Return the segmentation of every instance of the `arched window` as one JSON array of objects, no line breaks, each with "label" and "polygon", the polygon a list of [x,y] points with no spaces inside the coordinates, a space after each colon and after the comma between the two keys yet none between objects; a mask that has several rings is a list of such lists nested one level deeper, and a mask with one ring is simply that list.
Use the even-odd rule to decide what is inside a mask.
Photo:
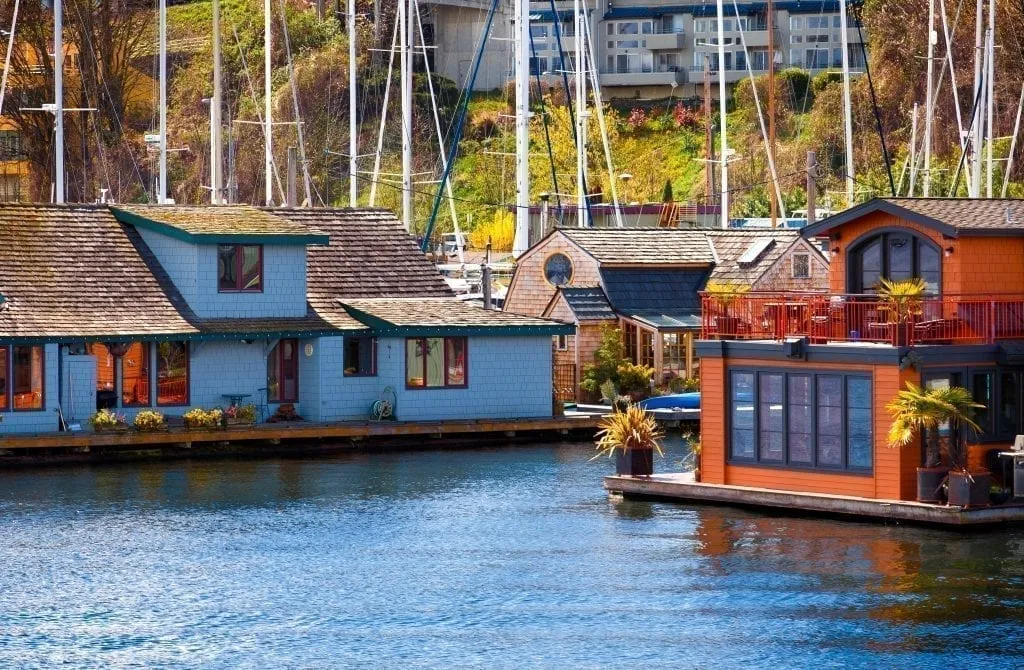
[{"label": "arched window", "polygon": [[938,294],[941,287],[941,257],[939,248],[931,241],[906,231],[881,232],[858,243],[848,252],[848,265],[849,269],[848,288],[851,293],[876,293],[881,278],[896,281],[919,277],[925,281],[928,294]]}]

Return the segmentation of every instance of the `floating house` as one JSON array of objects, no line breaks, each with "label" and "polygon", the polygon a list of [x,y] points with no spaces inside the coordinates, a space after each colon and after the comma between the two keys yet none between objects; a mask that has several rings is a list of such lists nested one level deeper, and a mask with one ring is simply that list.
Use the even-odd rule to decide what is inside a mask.
[{"label": "floating house", "polygon": [[377,210],[153,206],[0,205],[0,433],[39,433],[86,421],[99,407],[131,416],[150,407],[175,418],[191,408],[255,403],[263,421],[288,404],[308,423],[367,419],[376,400],[387,400],[400,421],[548,417],[552,415],[551,338],[571,333],[571,328],[549,320],[476,308],[459,302],[391,213]]},{"label": "floating house", "polygon": [[[890,448],[886,442],[891,419],[885,407],[909,381],[927,387],[964,386],[983,407],[976,418],[983,432],[972,436],[968,465],[973,472],[1000,471],[997,452],[1007,450],[1024,426],[1024,200],[876,199],[804,228],[804,237],[827,239],[831,257],[827,296],[767,292],[743,294],[726,306],[709,294],[704,297],[702,336],[696,347],[701,360],[702,424],[702,482],[709,484],[891,500],[914,500],[918,468],[924,464],[920,440],[910,448]],[[902,312],[876,292],[881,278],[897,280],[917,277],[923,280],[927,291],[917,307]]]},{"label": "floating house", "polygon": [[728,282],[761,290],[824,291],[828,286],[828,260],[796,230],[760,230],[598,229],[558,228],[521,256],[506,297],[505,308],[511,312],[555,319],[574,326],[574,334],[554,338],[556,390],[565,399],[577,397],[583,367],[592,361],[604,326],[622,328],[627,352],[632,361],[654,367],[659,384],[675,377],[697,377],[700,363],[693,346],[701,327],[700,291],[711,281]]}]

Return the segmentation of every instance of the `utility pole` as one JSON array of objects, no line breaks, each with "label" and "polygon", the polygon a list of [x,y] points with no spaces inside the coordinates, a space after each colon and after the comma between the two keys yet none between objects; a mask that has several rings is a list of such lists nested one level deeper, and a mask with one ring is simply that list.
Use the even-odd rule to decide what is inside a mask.
[{"label": "utility pole", "polygon": [[970,158],[972,191],[969,195],[976,198],[980,197],[981,169],[982,119],[980,102],[982,97],[982,83],[983,61],[985,60],[983,42],[983,0],[976,0],[975,60],[974,65],[974,81],[972,101],[972,136]]},{"label": "utility pole", "polygon": [[[513,257],[517,258],[527,251],[529,244],[530,196],[529,195],[529,51],[530,39],[529,0],[514,0],[515,96],[515,106],[516,205],[516,219],[513,249]],[[582,41],[582,36],[577,34],[577,45]],[[486,308],[491,309],[487,303]]]},{"label": "utility pole", "polygon": [[264,157],[265,179],[265,203],[268,207],[273,205],[273,148],[272,133],[273,129],[272,118],[272,79],[271,75],[272,61],[271,55],[272,45],[272,13],[271,0],[264,0],[264,16],[265,20],[264,31],[264,71],[264,95],[265,111],[264,115],[265,133],[265,153]]},{"label": "utility pole", "polygon": [[842,60],[842,76],[844,107],[844,120],[845,140],[847,208],[854,206],[855,190],[852,125],[852,109],[850,85],[849,54],[849,44],[847,6],[846,0],[839,0],[841,38]]},{"label": "utility pole", "polygon": [[398,27],[400,38],[400,64],[402,159],[402,219],[407,232],[412,230],[413,209],[412,188],[412,56],[410,51],[412,40],[411,28],[413,24],[409,15],[411,11],[410,0],[399,0]]},{"label": "utility pole", "polygon": [[994,171],[993,144],[995,139],[994,118],[994,99],[995,91],[994,87],[995,73],[995,33],[996,29],[995,18],[995,10],[996,4],[995,0],[989,0],[988,56],[988,73],[986,78],[987,136],[986,150],[987,154],[987,173],[986,196],[992,199],[993,189],[993,175]]},{"label": "utility pole", "polygon": [[[768,101],[769,127],[768,158],[770,166],[774,166],[776,139],[775,116],[775,99],[776,93],[775,89],[774,36],[774,5],[773,0],[768,0],[767,5],[768,61]],[[778,206],[774,192],[769,196],[772,228],[777,227]]]},{"label": "utility pole", "polygon": [[222,119],[221,41],[220,26],[220,0],[212,0],[213,61],[213,94],[211,100],[210,132],[211,142],[210,146],[211,178],[211,205],[224,204],[222,162],[222,143],[221,139]]},{"label": "utility pole", "polygon": [[721,168],[721,228],[727,229],[729,222],[729,196],[727,134],[727,115],[725,69],[724,20],[724,0],[717,0],[718,63],[720,120],[721,127],[720,132]]},{"label": "utility pole", "polygon": [[356,208],[358,198],[357,163],[358,141],[357,108],[357,74],[356,51],[357,32],[356,27],[356,7],[355,0],[348,0],[347,7],[348,38],[349,80],[349,195],[350,207]]},{"label": "utility pole", "polygon": [[[157,204],[166,204],[168,200],[167,165],[167,23],[166,0],[159,0],[159,108],[159,186],[157,194]],[[63,53],[58,54],[60,65],[59,70],[63,70]],[[60,150],[62,164],[63,146],[63,137],[60,138],[61,145]],[[59,120],[63,115],[60,111],[58,115]],[[59,178],[63,183],[63,175]],[[61,164],[60,172],[64,171]]]},{"label": "utility pole", "polygon": [[933,60],[934,48],[937,42],[937,33],[935,29],[935,0],[929,0],[929,20],[927,54],[927,70],[924,142],[924,172],[923,193],[924,197],[929,197],[931,180],[930,169],[932,142],[932,124],[934,112],[933,75]]}]

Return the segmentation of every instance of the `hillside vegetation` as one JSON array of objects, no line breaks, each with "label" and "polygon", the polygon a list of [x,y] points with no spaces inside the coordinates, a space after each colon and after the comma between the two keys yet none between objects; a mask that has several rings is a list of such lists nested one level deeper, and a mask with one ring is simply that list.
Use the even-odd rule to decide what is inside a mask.
[{"label": "hillside vegetation", "polygon": [[[68,31],[83,45],[81,75],[69,77],[66,105],[100,106],[100,114],[68,116],[68,165],[72,199],[94,200],[105,187],[117,201],[145,201],[152,187],[155,160],[142,138],[156,129],[155,18],[150,10],[113,10],[114,0],[66,0]],[[321,22],[307,2],[288,0],[274,5],[284,9],[287,37],[279,15],[274,24],[274,121],[289,122],[301,115],[312,203],[342,205],[348,203],[347,40],[344,27],[331,16]],[[705,117],[698,100],[614,101],[603,109],[615,168],[608,172],[596,115],[589,121],[588,189],[609,201],[613,179],[621,202],[659,202],[666,198],[710,203],[705,174]],[[863,7],[863,26],[869,38],[874,104],[866,76],[853,83],[855,165],[859,199],[890,192],[878,127],[879,123],[897,183],[909,151],[910,115],[914,102],[924,103],[927,0],[868,0]],[[837,208],[845,206],[841,82],[833,71],[810,78],[802,71],[784,70],[777,74],[777,161],[788,210],[804,205],[806,151],[817,150],[823,199]],[[212,73],[209,1],[170,7],[172,74],[169,112],[172,195],[179,203],[207,202],[209,109]],[[260,0],[222,0],[225,108],[238,201],[258,203],[264,198],[262,108],[263,20]],[[472,96],[453,174],[458,215],[464,228],[492,221],[515,200],[511,88]],[[559,86],[533,91],[534,116],[531,122],[531,196],[552,193],[552,201],[574,202],[575,164],[573,128],[564,90]],[[729,139],[738,156],[730,168],[732,215],[767,215],[769,172],[751,84],[739,83],[729,113]],[[381,122],[388,53],[378,49],[391,39],[392,19],[386,15],[380,22],[359,21],[360,154],[372,154]],[[1024,11],[1019,4],[1000,3],[996,93],[996,136],[1010,136],[1020,89]],[[430,213],[442,166],[425,75],[418,74],[415,85],[416,225],[422,229]],[[14,59],[10,87],[27,106],[49,101],[53,73],[30,70],[53,38],[46,12],[30,3],[17,35],[29,56]],[[397,77],[393,77],[379,183],[371,184],[372,157],[360,157],[360,200],[399,210],[400,145]],[[964,179],[951,188],[961,158],[948,74],[945,69],[936,113],[932,195],[965,194]],[[43,114],[12,113],[9,103],[4,110],[21,130],[33,173],[33,198],[48,199],[52,166],[52,121]],[[963,2],[954,29],[956,75],[961,108],[972,98],[973,4]],[[296,125],[275,125],[276,197],[281,200],[287,147],[300,145]],[[461,95],[453,83],[434,76],[443,129],[451,130]],[[1024,195],[1017,162],[1009,194]],[[439,209],[439,229],[452,228],[446,202]],[[993,148],[997,159],[1007,155],[1010,140],[1001,138]],[[762,106],[768,95],[763,77],[755,82]],[[9,8],[0,8],[0,26],[9,22]],[[999,161],[996,182],[997,195],[1005,162]]]}]

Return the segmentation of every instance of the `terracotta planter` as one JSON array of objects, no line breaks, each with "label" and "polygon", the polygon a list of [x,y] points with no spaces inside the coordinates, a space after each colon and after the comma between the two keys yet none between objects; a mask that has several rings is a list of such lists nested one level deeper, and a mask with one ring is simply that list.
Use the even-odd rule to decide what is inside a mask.
[{"label": "terracotta planter", "polygon": [[949,471],[947,467],[940,466],[931,468],[917,468],[917,501],[921,502],[938,503],[942,502],[942,494],[941,487]]},{"label": "terracotta planter", "polygon": [[653,449],[628,449],[630,450],[616,452],[616,471],[618,475],[631,476],[649,476],[653,474]]},{"label": "terracotta planter", "polygon": [[989,505],[989,493],[991,485],[991,474],[987,472],[968,474],[964,472],[950,472],[948,482],[948,503],[953,506],[970,507],[984,507]]}]

